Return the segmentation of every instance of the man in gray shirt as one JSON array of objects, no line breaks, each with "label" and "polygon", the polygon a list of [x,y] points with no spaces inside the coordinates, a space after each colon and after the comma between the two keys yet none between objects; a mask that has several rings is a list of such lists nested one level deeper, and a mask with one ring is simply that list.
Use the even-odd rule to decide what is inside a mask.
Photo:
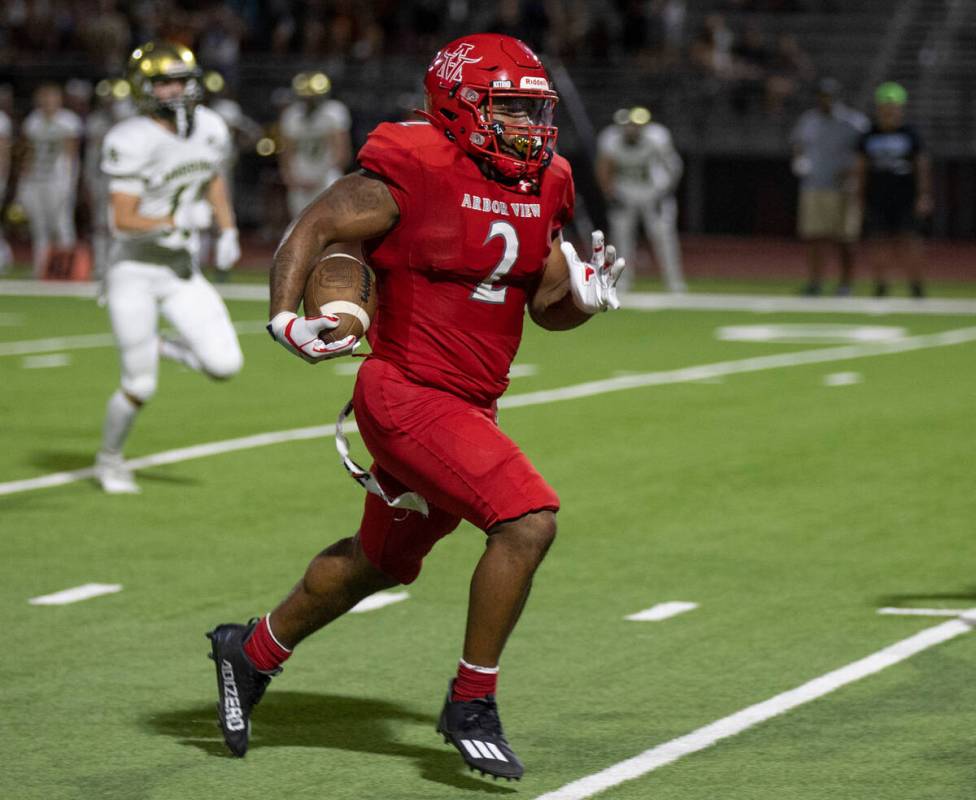
[{"label": "man in gray shirt", "polygon": [[791,134],[793,149],[793,171],[800,181],[798,217],[798,234],[808,245],[809,280],[803,290],[804,295],[817,295],[821,294],[825,257],[830,248],[836,248],[840,264],[840,277],[836,294],[845,295],[850,294],[853,271],[853,245],[860,234],[860,211],[853,194],[852,174],[859,137],[870,127],[866,116],[845,106],[837,100],[839,85],[834,79],[825,78],[818,85],[816,107],[801,115]]}]

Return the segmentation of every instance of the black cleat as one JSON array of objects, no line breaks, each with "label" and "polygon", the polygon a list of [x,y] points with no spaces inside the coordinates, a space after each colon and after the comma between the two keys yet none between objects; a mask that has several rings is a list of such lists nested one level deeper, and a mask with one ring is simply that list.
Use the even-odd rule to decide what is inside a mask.
[{"label": "black cleat", "polygon": [[250,716],[253,709],[260,701],[272,676],[281,672],[280,668],[271,673],[265,673],[256,669],[243,651],[243,645],[258,621],[252,620],[247,626],[238,624],[221,624],[205,635],[211,640],[211,658],[216,664],[218,691],[217,713],[219,726],[228,747],[235,756],[244,757],[247,751],[250,732]]},{"label": "black cleat", "polygon": [[453,744],[472,771],[476,769],[484,775],[518,780],[522,777],[524,768],[505,738],[500,721],[494,696],[490,695],[470,701],[451,701],[453,679],[449,685],[447,696],[436,731],[442,734],[446,743]]}]

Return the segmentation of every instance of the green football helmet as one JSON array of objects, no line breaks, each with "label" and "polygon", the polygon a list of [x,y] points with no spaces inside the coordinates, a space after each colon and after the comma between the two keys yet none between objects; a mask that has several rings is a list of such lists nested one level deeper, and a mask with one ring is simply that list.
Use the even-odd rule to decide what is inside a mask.
[{"label": "green football helmet", "polygon": [[[133,98],[140,112],[170,120],[176,124],[178,134],[185,137],[191,131],[194,108],[203,100],[203,89],[200,79],[202,74],[192,50],[178,43],[167,41],[150,41],[136,48],[132,53],[128,62],[127,79],[132,91]],[[159,99],[154,90],[154,84],[173,80],[182,81],[183,92],[171,98]]]}]

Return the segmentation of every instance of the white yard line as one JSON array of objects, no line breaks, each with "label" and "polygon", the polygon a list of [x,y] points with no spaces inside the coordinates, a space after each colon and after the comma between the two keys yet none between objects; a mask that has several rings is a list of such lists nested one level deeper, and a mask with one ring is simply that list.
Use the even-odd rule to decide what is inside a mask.
[{"label": "white yard line", "polygon": [[[256,434],[239,438],[201,444],[162,452],[126,461],[131,469],[136,470],[280,443],[328,437],[335,434],[335,424]],[[0,484],[0,496],[65,485],[94,477],[95,471],[92,466],[80,469],[49,474],[41,477],[9,482]],[[344,423],[344,431],[355,432],[357,427],[351,423]]]},{"label": "white yard line", "polygon": [[116,584],[89,583],[50,594],[31,598],[27,601],[32,605],[65,605],[108,594],[118,593],[123,589],[122,585]]},{"label": "white yard line", "polygon": [[71,356],[66,353],[52,353],[50,354],[25,356],[21,363],[22,368],[27,369],[36,369],[59,368],[65,367],[71,365]]},{"label": "white yard line", "polygon": [[[5,342],[0,343],[0,356],[7,356],[24,355],[57,351],[97,348],[115,346],[115,337],[110,333],[99,333],[97,334],[84,334],[75,336]],[[235,330],[240,334],[266,333],[266,323],[258,320],[251,320],[234,323]]]},{"label": "white yard line", "polygon": [[916,608],[885,607],[877,609],[877,613],[883,615],[927,616],[933,616],[960,617],[969,613],[968,609],[948,609]]},{"label": "white yard line", "polygon": [[[860,679],[879,672],[914,655],[972,630],[970,625],[960,620],[952,620],[927,629],[841,668],[818,677],[798,687],[741,710],[683,736],[661,744],[601,771],[572,782],[554,791],[539,796],[534,800],[584,800],[617,785],[638,778],[688,755],[705,749],[722,740],[743,732],[759,724],[826,695]],[[650,789],[647,796],[654,796]]]},{"label": "white yard line", "polygon": [[500,398],[499,407],[510,408],[574,399],[642,387],[697,381],[728,375],[890,354],[965,343],[976,341],[976,327],[968,327],[935,334],[922,335],[889,342],[868,343],[777,354],[665,371],[622,376],[550,390],[545,390]]},{"label": "white yard line", "polygon": [[698,604],[693,602],[679,601],[671,601],[658,604],[652,607],[633,614],[627,615],[624,619],[630,621],[661,621],[698,608]]},{"label": "white yard line", "polygon": [[[575,399],[641,387],[699,381],[727,375],[905,352],[935,347],[948,346],[976,341],[976,326],[903,339],[895,342],[863,344],[787,353],[704,365],[676,370],[629,375],[549,390],[519,394],[501,398],[498,405],[503,408],[514,408]],[[129,460],[128,465],[134,470],[196,458],[290,441],[318,438],[334,435],[334,425],[319,426],[267,433],[187,447]],[[0,496],[63,485],[93,477],[94,469],[90,467],[0,484]]]},{"label": "white yard line", "polygon": [[855,385],[863,382],[863,375],[858,372],[837,372],[823,376],[823,384],[828,387],[837,387]]},{"label": "white yard line", "polygon": [[350,613],[363,613],[380,609],[393,604],[409,599],[409,593],[405,591],[399,592],[383,592],[375,594],[365,598],[350,609]]}]

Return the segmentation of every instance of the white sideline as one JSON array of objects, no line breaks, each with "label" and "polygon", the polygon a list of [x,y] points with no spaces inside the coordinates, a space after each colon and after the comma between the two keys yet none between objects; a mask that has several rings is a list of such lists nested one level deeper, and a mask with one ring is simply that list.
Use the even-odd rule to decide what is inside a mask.
[{"label": "white sideline", "polygon": [[[34,354],[55,351],[98,348],[102,347],[115,346],[115,339],[112,333],[100,333],[63,337],[57,337],[42,339],[5,342],[0,342],[0,356],[10,356]],[[250,334],[262,332],[266,333],[266,323],[256,320],[234,322],[234,327],[238,334]]]},{"label": "white sideline", "polygon": [[725,311],[741,311],[761,313],[836,313],[882,315],[894,314],[917,315],[976,315],[976,299],[933,299],[840,297],[836,298],[757,295],[689,293],[684,294],[634,293],[621,295],[621,301],[625,309],[647,311],[670,310]]},{"label": "white sideline", "polygon": [[[927,348],[953,345],[976,341],[976,326],[882,343],[871,343],[779,354],[710,364],[674,370],[630,375],[579,384],[557,389],[525,393],[501,398],[498,405],[502,408],[514,408],[580,398],[633,388],[697,381],[720,376],[903,352]],[[133,470],[229,452],[291,441],[317,438],[334,435],[335,425],[326,425],[291,430],[265,433],[234,439],[201,444],[129,460],[127,464]],[[0,496],[62,485],[94,477],[93,467],[81,469],[0,484]]]},{"label": "white sideline", "polygon": [[828,694],[846,685],[878,672],[929,648],[972,630],[970,625],[960,620],[952,620],[927,629],[859,660],[809,681],[798,687],[741,710],[683,736],[664,743],[601,771],[572,782],[554,791],[539,796],[534,800],[584,800],[617,785],[638,778],[688,755],[705,749],[721,740],[738,734],[761,723]]},{"label": "white sideline", "polygon": [[[855,297],[796,297],[780,295],[760,295],[717,293],[695,293],[677,294],[649,293],[620,293],[624,309],[643,311],[655,311],[668,309],[712,311],[716,310],[756,312],[815,313],[938,315],[963,315],[976,314],[976,300],[960,299],[859,298]],[[70,297],[95,298],[99,288],[96,283],[40,282],[30,280],[0,280],[0,296]],[[267,285],[262,284],[214,284],[219,294],[227,300],[267,301],[269,295]]]},{"label": "white sideline", "polygon": [[82,585],[46,595],[31,598],[27,601],[32,605],[66,605],[99,596],[120,592],[123,585],[114,584],[88,583]]}]

